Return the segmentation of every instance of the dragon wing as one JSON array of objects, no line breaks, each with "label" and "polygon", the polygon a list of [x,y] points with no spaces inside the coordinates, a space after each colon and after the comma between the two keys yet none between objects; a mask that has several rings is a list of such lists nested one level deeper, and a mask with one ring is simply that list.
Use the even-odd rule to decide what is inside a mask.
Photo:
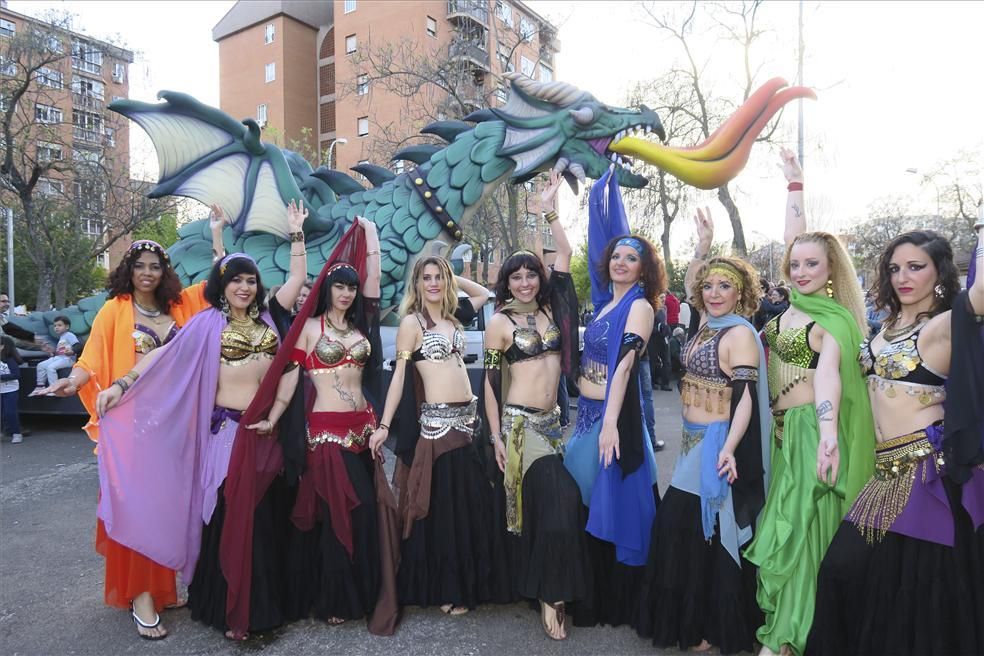
[{"label": "dragon wing", "polygon": [[223,112],[203,104],[188,95],[176,92],[162,91],[157,95],[164,103],[148,103],[121,99],[110,104],[110,109],[134,121],[147,132],[157,151],[160,174],[158,185],[147,195],[154,198],[169,195],[190,197],[208,205],[217,204],[232,220],[233,229],[238,234],[257,231],[287,237],[285,207],[292,200],[305,200],[316,211],[323,201],[319,198],[305,198],[281,148],[260,142],[260,128],[252,118],[239,122]]}]

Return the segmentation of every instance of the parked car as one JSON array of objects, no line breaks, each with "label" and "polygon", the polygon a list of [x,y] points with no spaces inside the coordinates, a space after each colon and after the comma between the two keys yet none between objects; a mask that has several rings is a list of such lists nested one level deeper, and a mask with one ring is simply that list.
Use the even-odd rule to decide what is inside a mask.
[{"label": "parked car", "polygon": [[[34,414],[84,416],[88,415],[78,396],[64,397],[43,396],[31,397],[27,396],[34,390],[36,383],[36,367],[38,363],[50,356],[46,353],[34,350],[17,349],[26,363],[20,368],[19,414]],[[58,370],[59,378],[67,377],[71,372],[71,366]],[[78,349],[81,353],[81,343]]]}]

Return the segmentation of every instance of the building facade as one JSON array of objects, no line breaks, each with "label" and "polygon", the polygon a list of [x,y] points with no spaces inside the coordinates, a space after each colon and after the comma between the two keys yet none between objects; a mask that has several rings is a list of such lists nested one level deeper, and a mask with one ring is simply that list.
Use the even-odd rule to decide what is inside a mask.
[{"label": "building facade", "polygon": [[[6,45],[25,33],[37,35],[45,42],[30,45],[43,50],[48,63],[37,71],[35,81],[19,103],[14,119],[23,138],[18,139],[16,146],[25,148],[27,160],[65,162],[37,183],[36,192],[46,196],[60,197],[74,204],[84,234],[97,240],[104,239],[113,208],[108,207],[107,189],[95,176],[83,177],[77,173],[88,163],[104,172],[107,183],[129,187],[129,131],[121,117],[107,110],[106,105],[115,100],[129,98],[129,64],[133,62],[133,53],[125,49],[8,9],[4,5],[0,11],[0,47],[7,53]],[[128,239],[119,239],[97,259],[107,269],[114,267],[125,253]],[[2,74],[11,80],[25,73],[12,58],[4,57]],[[0,98],[4,108],[8,100]]]}]

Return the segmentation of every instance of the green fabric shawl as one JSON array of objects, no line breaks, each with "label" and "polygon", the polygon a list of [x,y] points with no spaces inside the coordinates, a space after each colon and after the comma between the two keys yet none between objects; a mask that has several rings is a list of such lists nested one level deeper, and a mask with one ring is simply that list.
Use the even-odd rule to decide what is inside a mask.
[{"label": "green fabric shawl", "polygon": [[874,468],[874,428],[872,412],[865,383],[858,360],[859,351],[863,336],[854,318],[848,310],[823,294],[804,295],[793,289],[791,293],[791,304],[808,315],[835,338],[840,348],[840,364],[841,394],[838,418],[838,441],[840,456],[838,479],[833,491],[844,499],[843,513],[848,511],[861,489],[871,476]]}]

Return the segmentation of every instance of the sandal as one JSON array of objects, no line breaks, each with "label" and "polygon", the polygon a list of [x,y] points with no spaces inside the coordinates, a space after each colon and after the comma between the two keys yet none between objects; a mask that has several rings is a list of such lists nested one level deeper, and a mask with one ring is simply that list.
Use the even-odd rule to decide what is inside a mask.
[{"label": "sandal", "polygon": [[224,634],[227,639],[234,641],[246,641],[249,637],[249,632],[238,635],[232,630],[227,630]]},{"label": "sandal", "polygon": [[325,621],[328,625],[333,626],[339,626],[345,623],[347,620],[343,618],[333,616],[326,619]]},{"label": "sandal", "polygon": [[556,641],[562,641],[567,638],[566,629],[566,612],[564,602],[559,602],[552,604],[542,602],[544,611],[547,606],[554,610],[558,628],[562,631],[562,637],[556,637],[551,633],[544,614],[541,610],[541,623],[544,630],[548,637]]},{"label": "sandal", "polygon": [[168,635],[166,632],[162,635],[150,635],[140,632],[141,628],[149,630],[160,628],[161,619],[159,614],[155,614],[156,620],[151,624],[146,623],[136,614],[131,605],[131,616],[138,629],[138,634],[142,639],[155,641],[164,639]]},{"label": "sandal", "polygon": [[455,606],[452,604],[446,604],[441,606],[440,607],[441,611],[447,615],[454,616],[460,616],[465,614],[469,612],[469,608],[460,606]]}]

